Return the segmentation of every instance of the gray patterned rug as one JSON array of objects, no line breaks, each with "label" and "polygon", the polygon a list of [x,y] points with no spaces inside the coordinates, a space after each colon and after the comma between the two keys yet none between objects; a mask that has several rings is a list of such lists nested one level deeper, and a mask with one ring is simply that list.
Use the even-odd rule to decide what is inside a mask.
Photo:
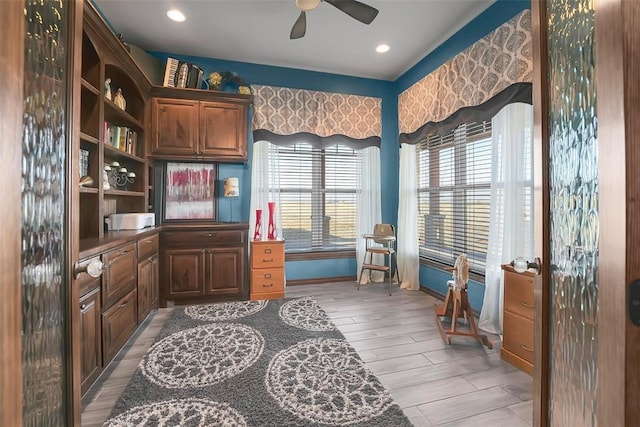
[{"label": "gray patterned rug", "polygon": [[410,422],[380,383],[314,300],[309,298],[224,303],[181,307],[176,309],[141,362],[104,426],[336,426],[340,425],[394,427],[411,426]]}]

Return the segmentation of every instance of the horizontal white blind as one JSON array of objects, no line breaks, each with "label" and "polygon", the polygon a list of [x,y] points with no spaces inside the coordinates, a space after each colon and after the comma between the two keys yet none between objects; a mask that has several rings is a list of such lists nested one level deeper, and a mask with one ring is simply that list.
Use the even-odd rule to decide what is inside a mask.
[{"label": "horizontal white blind", "polygon": [[351,249],[355,249],[356,195],[357,157],[354,150],[338,145],[320,149],[312,148],[310,144],[300,143],[293,146],[277,146],[278,157],[281,207],[282,233],[287,243],[287,252],[327,251]]},{"label": "horizontal white blind", "polygon": [[429,136],[417,146],[418,191],[418,225],[420,252],[423,257],[447,264],[452,265],[458,255],[464,253],[468,255],[470,270],[483,274],[485,264],[489,230],[491,167],[491,122],[463,124],[448,134],[441,136]]}]

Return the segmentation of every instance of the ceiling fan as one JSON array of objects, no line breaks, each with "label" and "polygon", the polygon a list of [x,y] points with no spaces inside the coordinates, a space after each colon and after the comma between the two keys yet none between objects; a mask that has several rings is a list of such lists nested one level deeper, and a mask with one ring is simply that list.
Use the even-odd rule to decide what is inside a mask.
[{"label": "ceiling fan", "polygon": [[292,29],[290,35],[290,39],[297,39],[303,37],[306,31],[306,12],[316,9],[320,5],[321,1],[328,3],[357,20],[365,24],[370,24],[378,14],[378,10],[370,6],[355,0],[294,0],[296,6],[301,12]]}]

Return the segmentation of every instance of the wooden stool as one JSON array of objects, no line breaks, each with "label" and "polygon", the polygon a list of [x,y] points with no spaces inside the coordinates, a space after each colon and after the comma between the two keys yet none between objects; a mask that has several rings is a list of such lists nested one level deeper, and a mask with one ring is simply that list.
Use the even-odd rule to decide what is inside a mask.
[{"label": "wooden stool", "polygon": [[[452,281],[449,281],[448,291],[443,305],[434,305],[435,316],[440,333],[446,344],[451,344],[451,336],[455,335],[475,337],[481,344],[485,345],[492,350],[492,343],[487,339],[486,335],[479,334],[471,306],[468,300],[467,289],[458,289]],[[468,320],[472,332],[461,331],[457,330],[457,322],[459,318]],[[447,317],[451,319],[450,329],[446,330],[443,325],[441,317]]]}]

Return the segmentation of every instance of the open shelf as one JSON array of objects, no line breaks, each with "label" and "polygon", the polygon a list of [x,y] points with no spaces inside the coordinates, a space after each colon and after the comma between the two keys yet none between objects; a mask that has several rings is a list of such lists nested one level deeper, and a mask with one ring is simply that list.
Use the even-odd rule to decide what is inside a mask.
[{"label": "open shelf", "polygon": [[106,196],[118,196],[137,197],[144,197],[146,193],[142,192],[135,191],[121,190],[116,190],[111,189],[107,190],[104,190],[105,197]]},{"label": "open shelf", "polygon": [[80,133],[80,137],[81,141],[90,143],[98,145],[100,142],[98,139],[88,134],[81,132]]},{"label": "open shelf", "polygon": [[131,115],[126,111],[119,108],[116,104],[106,98],[104,101],[105,108],[104,111],[105,121],[115,125],[131,127],[140,132],[144,131],[144,125],[138,120]]},{"label": "open shelf", "polygon": [[126,152],[118,149],[109,145],[104,145],[105,156],[111,157],[117,160],[129,159],[140,163],[144,163],[145,161],[144,159]]},{"label": "open shelf", "polygon": [[81,78],[81,85],[82,89],[84,89],[95,94],[95,95],[99,95],[100,91],[89,82],[83,78]]},{"label": "open shelf", "polygon": [[99,189],[94,187],[90,187],[84,186],[83,187],[79,187],[79,191],[82,195],[82,193],[89,194],[97,194],[99,193]]}]

